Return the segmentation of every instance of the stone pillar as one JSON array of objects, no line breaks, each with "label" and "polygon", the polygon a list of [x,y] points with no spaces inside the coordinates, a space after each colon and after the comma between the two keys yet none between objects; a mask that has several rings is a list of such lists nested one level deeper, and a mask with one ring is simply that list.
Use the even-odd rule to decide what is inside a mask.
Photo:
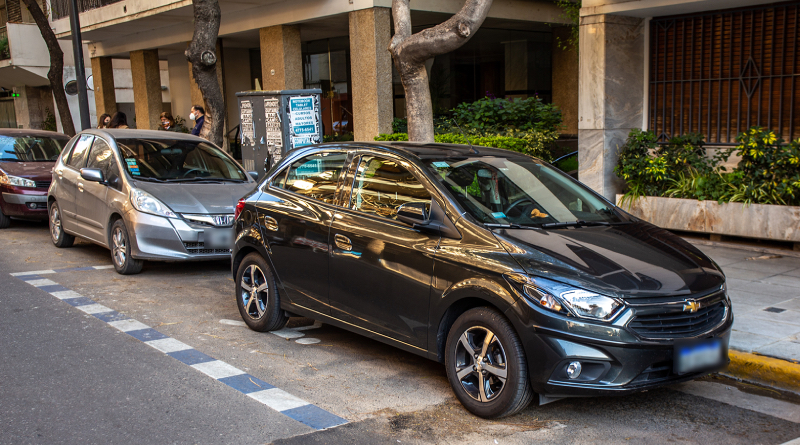
[{"label": "stone pillar", "polygon": [[349,12],[349,26],[351,61],[351,74],[354,133],[354,141],[373,141],[375,136],[381,133],[391,133],[393,114],[392,61],[388,48],[391,37],[391,12],[389,8],[376,7]]},{"label": "stone pillar", "polygon": [[117,106],[113,74],[112,59],[109,57],[93,57],[91,61],[95,100],[96,104],[96,114],[99,116],[104,113],[112,115],[117,112]]},{"label": "stone pillar", "polygon": [[579,61],[577,49],[573,48],[563,49],[558,46],[563,46],[570,36],[571,27],[559,27],[553,29],[552,62],[552,102],[561,109],[563,121],[565,127],[562,131],[563,134],[578,135],[578,121]]},{"label": "stone pillar", "polygon": [[295,25],[278,25],[259,29],[262,67],[262,90],[268,90],[303,89],[302,54],[299,27]]},{"label": "stone pillar", "polygon": [[[159,116],[163,109],[159,61],[157,50],[141,50],[130,52],[131,72],[133,84],[134,102],[136,117],[136,128],[156,130],[160,124]],[[130,125],[130,117],[128,117]]]},{"label": "stone pillar", "polygon": [[581,17],[580,32],[579,120],[579,172],[580,180],[610,200],[615,201],[615,194],[621,191],[623,183],[614,173],[620,149],[632,128],[642,128],[642,106],[644,98],[644,19],[612,15]]}]

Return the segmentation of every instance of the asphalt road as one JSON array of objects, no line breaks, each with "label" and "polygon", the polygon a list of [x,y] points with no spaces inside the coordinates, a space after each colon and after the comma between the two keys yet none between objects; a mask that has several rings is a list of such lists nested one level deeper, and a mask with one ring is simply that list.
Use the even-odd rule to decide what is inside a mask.
[{"label": "asphalt road", "polygon": [[[442,365],[308,319],[292,319],[286,330],[270,334],[257,333],[243,327],[234,301],[228,263],[147,263],[141,275],[120,277],[111,269],[91,269],[111,265],[108,251],[84,242],[69,249],[56,249],[49,241],[45,224],[14,221],[11,228],[0,231],[0,443],[275,443],[282,444],[397,443],[593,443],[778,444],[800,437],[800,406],[792,399],[725,381],[709,380],[617,398],[569,399],[527,409],[518,415],[496,421],[481,420],[466,412],[452,396]],[[155,340],[178,343],[223,366],[210,371],[153,346]],[[92,306],[150,327],[157,337],[128,333],[107,320],[90,315]],[[278,391],[284,398],[259,400],[225,379],[249,381],[273,395]],[[10,273],[67,269],[84,269],[18,277]],[[341,418],[350,423],[320,431],[330,419]],[[63,296],[78,295],[90,300],[68,300]],[[239,370],[219,375],[219,369]]]}]

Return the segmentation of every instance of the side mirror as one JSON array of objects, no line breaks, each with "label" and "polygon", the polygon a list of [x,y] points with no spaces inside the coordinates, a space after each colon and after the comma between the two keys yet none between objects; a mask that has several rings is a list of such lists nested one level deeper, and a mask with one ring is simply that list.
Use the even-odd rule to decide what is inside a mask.
[{"label": "side mirror", "polygon": [[253,171],[249,171],[248,173],[251,178],[256,181],[258,181],[258,172]]},{"label": "side mirror", "polygon": [[88,181],[103,183],[105,182],[103,173],[100,169],[92,168],[81,168],[80,173],[82,178]]},{"label": "side mirror", "polygon": [[271,169],[272,165],[272,160],[270,155],[269,155],[265,158],[264,163],[264,169],[265,173],[269,171]]},{"label": "side mirror", "polygon": [[397,211],[397,220],[408,224],[412,226],[420,224],[429,224],[430,216],[428,210],[428,204],[424,202],[412,202],[410,203],[406,203],[400,206]]}]

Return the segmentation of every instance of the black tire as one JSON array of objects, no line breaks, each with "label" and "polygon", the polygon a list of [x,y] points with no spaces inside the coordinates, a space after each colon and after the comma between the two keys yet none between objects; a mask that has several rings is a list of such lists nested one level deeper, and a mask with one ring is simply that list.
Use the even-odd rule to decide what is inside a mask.
[{"label": "black tire", "polygon": [[63,226],[62,213],[59,205],[56,201],[52,201],[48,209],[49,215],[48,220],[51,240],[54,245],[59,248],[64,248],[71,247],[74,243],[75,237],[64,232]]},{"label": "black tire", "polygon": [[113,223],[111,228],[109,244],[111,251],[111,255],[113,264],[117,273],[124,275],[130,275],[140,273],[143,267],[144,261],[135,259],[131,257],[130,239],[125,225],[123,220],[119,219]]},{"label": "black tire", "polygon": [[[448,379],[456,396],[466,409],[479,417],[491,419],[512,415],[520,411],[530,404],[535,395],[530,386],[525,354],[520,340],[509,321],[500,313],[492,308],[482,307],[466,311],[455,322],[449,331],[446,346],[445,362]],[[505,380],[501,379],[505,373]]]},{"label": "black tire", "polygon": [[0,210],[0,229],[4,229],[9,227],[10,225],[10,218],[4,214],[3,213],[1,207]]},{"label": "black tire", "polygon": [[253,330],[261,332],[277,330],[285,326],[288,320],[280,306],[280,298],[271,268],[260,254],[253,252],[245,257],[239,267],[235,281],[235,293],[237,304],[240,314],[247,325]]}]

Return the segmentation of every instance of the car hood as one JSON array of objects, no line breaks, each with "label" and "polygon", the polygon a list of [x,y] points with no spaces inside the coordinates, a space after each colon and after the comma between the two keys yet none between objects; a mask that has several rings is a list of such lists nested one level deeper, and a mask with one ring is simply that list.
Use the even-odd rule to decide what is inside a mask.
[{"label": "car hood", "polygon": [[36,180],[47,180],[51,179],[52,173],[51,173],[55,163],[54,161],[36,162],[14,162],[4,161],[0,163],[0,169],[11,175]]},{"label": "car hood", "polygon": [[495,235],[528,274],[547,278],[567,284],[628,299],[660,296],[687,295],[718,288],[725,282],[724,274],[714,262],[696,248],[674,234],[645,222],[640,221],[622,225],[551,230],[511,229],[495,230]]},{"label": "car hood", "polygon": [[135,181],[133,185],[137,188],[145,191],[160,200],[176,213],[197,214],[232,214],[237,201],[252,190],[256,183],[218,183],[214,184],[172,183],[166,184]]}]

